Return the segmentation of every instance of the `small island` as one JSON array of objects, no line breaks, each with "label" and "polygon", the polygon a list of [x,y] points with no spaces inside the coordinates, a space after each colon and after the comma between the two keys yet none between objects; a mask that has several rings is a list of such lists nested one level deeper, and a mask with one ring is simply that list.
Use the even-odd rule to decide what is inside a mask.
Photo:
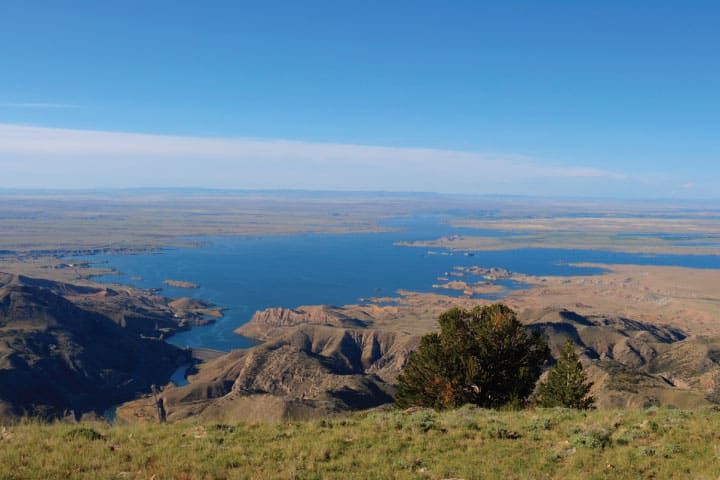
[{"label": "small island", "polygon": [[162,282],[166,285],[179,288],[190,289],[195,289],[199,288],[199,285],[194,283],[184,281],[174,280],[169,279]]}]

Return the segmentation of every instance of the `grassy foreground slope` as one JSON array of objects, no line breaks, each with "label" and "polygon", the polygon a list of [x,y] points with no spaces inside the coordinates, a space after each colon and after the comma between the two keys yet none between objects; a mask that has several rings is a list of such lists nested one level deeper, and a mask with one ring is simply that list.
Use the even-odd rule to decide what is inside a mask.
[{"label": "grassy foreground slope", "polygon": [[452,412],[438,413],[429,410],[373,411],[326,420],[285,423],[227,424],[178,423],[166,425],[138,425],[109,427],[101,424],[47,425],[32,423],[0,428],[0,479],[48,478],[145,478],[212,479],[235,478],[272,479],[408,478],[461,479],[561,478],[566,479],[717,478],[720,461],[720,413],[713,410],[686,411],[662,408],[607,411],[533,410],[517,412],[500,412],[466,407]]}]

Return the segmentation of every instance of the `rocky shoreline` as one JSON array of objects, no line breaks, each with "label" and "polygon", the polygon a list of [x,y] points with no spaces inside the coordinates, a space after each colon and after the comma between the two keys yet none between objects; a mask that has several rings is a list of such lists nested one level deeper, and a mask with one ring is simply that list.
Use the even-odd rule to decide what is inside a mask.
[{"label": "rocky shoreline", "polygon": [[[668,405],[689,409],[719,402],[714,394],[720,386],[720,364],[713,353],[720,345],[720,327],[713,320],[716,311],[709,299],[720,304],[720,271],[671,267],[594,265],[607,271],[602,275],[567,277],[533,277],[495,268],[473,267],[456,268],[457,276],[476,275],[491,279],[522,281],[528,288],[510,292],[505,300],[529,327],[545,336],[556,355],[566,338],[571,338],[580,349],[582,362],[595,385],[593,391],[599,408],[619,408]],[[194,416],[207,420],[237,421],[262,418],[283,419],[322,417],[335,412],[364,408],[391,401],[395,380],[422,335],[436,328],[437,314],[454,306],[469,308],[489,302],[478,298],[454,297],[432,293],[400,292],[400,297],[367,299],[370,303],[340,306],[315,305],[292,308],[270,308],[257,312],[250,321],[235,332],[265,342],[248,350],[235,351],[200,366],[186,387],[170,387],[161,394],[171,421]],[[153,421],[151,405],[144,399],[124,405],[119,413],[126,421]],[[703,293],[694,300],[677,284],[680,277],[688,282],[687,290]],[[692,322],[674,320],[678,318],[693,318]]]}]

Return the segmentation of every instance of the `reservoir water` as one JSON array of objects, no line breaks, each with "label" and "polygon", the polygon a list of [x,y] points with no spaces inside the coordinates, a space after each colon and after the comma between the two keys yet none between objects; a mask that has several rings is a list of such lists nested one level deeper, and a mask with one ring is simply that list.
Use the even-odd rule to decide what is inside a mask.
[{"label": "reservoir water", "polygon": [[[648,255],[589,250],[527,249],[491,252],[476,252],[471,256],[436,249],[396,246],[397,241],[435,239],[441,236],[456,234],[504,236],[503,232],[492,232],[452,228],[433,217],[393,220],[387,224],[402,229],[392,232],[352,234],[322,234],[203,238],[201,247],[169,248],[157,253],[130,255],[98,255],[85,260],[106,263],[120,273],[97,278],[101,282],[131,284],[143,288],[161,288],[163,295],[174,297],[189,296],[206,300],[226,309],[224,317],[213,324],[177,334],[168,340],[175,345],[226,350],[251,346],[254,342],[233,333],[234,329],[247,322],[257,310],[273,307],[295,307],[314,304],[340,305],[359,302],[364,297],[395,296],[398,289],[423,292],[433,291],[432,285],[440,282],[436,279],[457,266],[501,267],[516,272],[534,275],[572,275],[601,273],[601,269],[572,267],[571,263],[582,262],[618,264],[673,265],[700,268],[720,268],[720,256],[674,255]],[[187,281],[200,285],[198,289],[184,289],[166,286],[162,282],[168,279]]]}]

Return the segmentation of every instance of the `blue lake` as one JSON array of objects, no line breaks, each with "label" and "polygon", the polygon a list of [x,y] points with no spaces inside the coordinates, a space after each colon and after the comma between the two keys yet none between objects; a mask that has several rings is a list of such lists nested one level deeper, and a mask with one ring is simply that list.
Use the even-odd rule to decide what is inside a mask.
[{"label": "blue lake", "polygon": [[[131,255],[100,255],[89,258],[93,262],[104,262],[121,273],[97,278],[101,282],[131,284],[143,288],[161,288],[164,295],[172,297],[190,296],[207,300],[226,309],[224,318],[209,326],[198,327],[171,337],[168,341],[176,345],[227,350],[249,347],[253,342],[232,332],[248,321],[256,311],[270,307],[296,307],[301,305],[357,303],[361,298],[396,295],[398,289],[429,292],[437,279],[457,266],[501,267],[512,271],[534,275],[572,275],[601,273],[600,269],[571,267],[570,263],[583,262],[629,264],[673,265],[700,268],[720,268],[720,256],[664,255],[645,255],[600,251],[549,249],[524,249],[494,252],[476,252],[471,256],[434,249],[409,247],[395,246],[396,241],[433,239],[450,234],[490,234],[503,237],[504,233],[452,228],[433,217],[394,220],[387,224],[402,230],[389,232],[357,234],[322,234],[203,238],[202,246],[194,248],[170,248],[158,253]],[[198,289],[181,289],[162,285],[165,279],[188,281],[201,285]]]}]

